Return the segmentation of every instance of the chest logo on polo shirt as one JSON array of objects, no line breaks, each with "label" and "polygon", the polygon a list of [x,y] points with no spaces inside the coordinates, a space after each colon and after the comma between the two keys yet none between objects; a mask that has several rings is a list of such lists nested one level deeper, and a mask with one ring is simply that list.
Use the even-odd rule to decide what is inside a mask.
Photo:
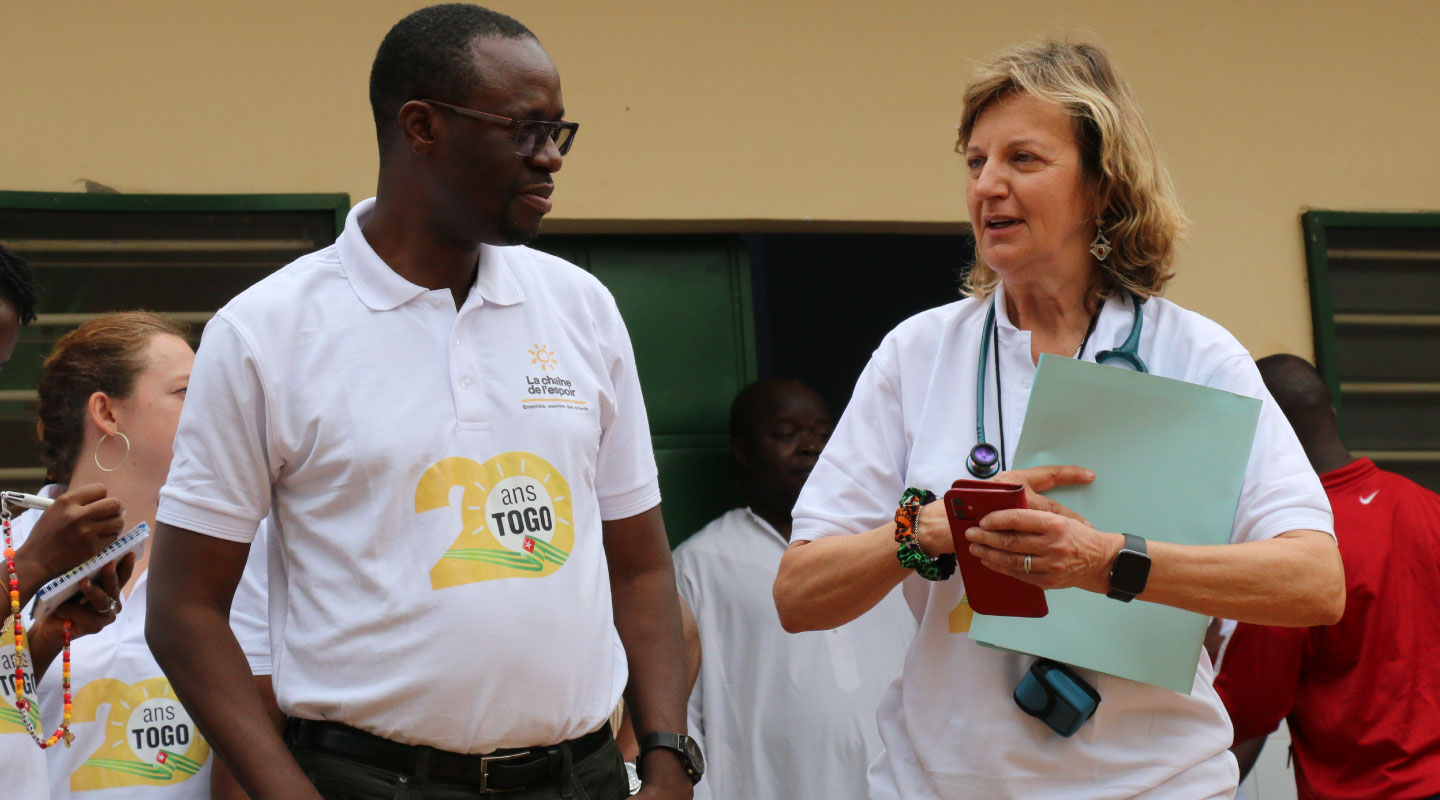
[{"label": "chest logo on polo shirt", "polygon": [[210,748],[164,677],[155,677],[129,685],[120,680],[105,678],[89,682],[75,697],[73,715],[75,723],[94,722],[101,705],[109,705],[103,740],[99,746],[69,777],[70,790],[75,792],[124,787],[167,786],[188,780],[202,768],[210,754]]},{"label": "chest logo on polo shirt", "polygon": [[[15,708],[16,694],[16,670],[13,631],[7,621],[4,632],[0,636],[0,735],[9,734],[26,734],[21,713]],[[33,682],[33,672],[27,668],[25,672],[24,692],[28,698],[35,698],[35,688]],[[38,703],[31,703],[30,714],[37,730],[41,729]]]},{"label": "chest logo on polo shirt", "polygon": [[429,572],[434,590],[502,578],[540,578],[554,573],[566,562],[574,546],[573,506],[567,481],[549,462],[532,453],[512,450],[481,463],[462,457],[449,457],[429,467],[421,477],[415,495],[416,514],[450,507],[452,491],[460,487],[461,527],[458,537]]},{"label": "chest logo on polo shirt", "polygon": [[554,351],[549,350],[545,344],[536,344],[533,349],[528,351],[532,357],[531,364],[538,365],[542,372],[555,369],[557,362]]},{"label": "chest logo on polo shirt", "polygon": [[527,349],[530,366],[538,368],[539,374],[526,374],[524,395],[521,399],[521,407],[526,410],[543,409],[565,409],[581,411],[588,411],[588,401],[580,395],[573,381],[558,373],[559,360],[556,353],[544,344],[535,344],[533,349]]}]

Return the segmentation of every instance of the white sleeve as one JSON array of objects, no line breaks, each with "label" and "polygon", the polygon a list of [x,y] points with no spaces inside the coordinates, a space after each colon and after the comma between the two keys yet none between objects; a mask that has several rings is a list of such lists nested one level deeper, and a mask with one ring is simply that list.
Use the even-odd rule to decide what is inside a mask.
[{"label": "white sleeve", "polygon": [[162,489],[156,519],[191,531],[233,541],[251,541],[258,525],[270,510],[272,486],[281,465],[273,460],[268,434],[270,414],[262,366],[245,337],[221,312],[207,325],[193,368],[174,444],[174,456],[166,485]]},{"label": "white sleeve", "polygon": [[268,618],[268,526],[262,523],[252,542],[246,566],[231,603],[230,620],[231,628],[246,657],[252,675],[272,675],[272,665]]},{"label": "white sleeve", "polygon": [[1247,352],[1227,359],[1219,364],[1205,384],[1237,394],[1261,399],[1262,405],[1231,535],[1231,542],[1257,541],[1295,530],[1316,530],[1333,535],[1333,515],[1325,492],[1288,421],[1266,388],[1256,366]]},{"label": "white sleeve", "polygon": [[826,536],[867,531],[892,520],[905,485],[910,440],[905,427],[901,393],[896,382],[886,372],[888,341],[883,343],[859,378],[850,401],[802,491],[792,513],[793,521],[791,541],[816,539]]},{"label": "white sleeve", "polygon": [[595,486],[602,520],[623,519],[651,509],[660,503],[660,489],[647,416],[630,339],[612,299],[610,309],[612,318],[607,345],[604,349],[614,401],[601,409],[602,430],[596,467]]}]

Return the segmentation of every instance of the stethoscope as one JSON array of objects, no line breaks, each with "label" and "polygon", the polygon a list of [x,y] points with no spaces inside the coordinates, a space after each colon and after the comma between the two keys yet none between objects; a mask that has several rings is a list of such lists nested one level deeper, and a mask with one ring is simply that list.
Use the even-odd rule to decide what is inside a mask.
[{"label": "stethoscope", "polygon": [[[974,477],[984,479],[993,477],[1004,468],[1002,451],[987,442],[985,432],[985,386],[987,371],[987,353],[993,336],[995,340],[994,356],[997,368],[997,404],[1000,400],[998,335],[996,335],[995,302],[993,297],[984,324],[979,351],[977,374],[976,407],[976,444],[967,456],[966,467]],[[1100,351],[1095,357],[1096,364],[1122,363],[1141,373],[1148,373],[1148,368],[1138,353],[1143,321],[1142,300],[1132,293],[1131,297],[1134,308],[1134,320],[1129,335],[1118,349]],[[1088,332],[1076,357],[1082,357],[1090,335]],[[1004,446],[1003,415],[1001,421],[1001,445]]]}]

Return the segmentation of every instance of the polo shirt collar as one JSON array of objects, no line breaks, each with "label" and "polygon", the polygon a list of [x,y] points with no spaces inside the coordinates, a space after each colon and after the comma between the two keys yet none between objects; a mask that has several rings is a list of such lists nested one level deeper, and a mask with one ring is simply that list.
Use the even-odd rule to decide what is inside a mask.
[{"label": "polo shirt collar", "polygon": [[518,247],[501,247],[489,245],[482,245],[478,275],[470,293],[479,295],[485,302],[502,306],[514,305],[522,302],[526,299],[523,290],[510,265],[512,259],[530,256],[529,252]]},{"label": "polo shirt collar", "polygon": [[[375,200],[371,198],[360,202],[349,212],[344,229],[337,242],[342,269],[357,295],[366,306],[376,311],[392,310],[432,291],[405,280],[377,255],[361,231],[373,211]],[[482,245],[479,274],[471,290],[472,295],[478,295],[486,302],[498,305],[512,305],[525,301],[524,293],[509,264],[514,249]]]},{"label": "polo shirt collar", "polygon": [[[1099,350],[1112,349],[1119,346],[1128,335],[1133,324],[1133,305],[1129,293],[1120,291],[1103,301],[1095,328],[1086,347],[1085,360],[1093,360],[1093,353]],[[997,285],[994,295],[997,327],[1006,332],[1016,332],[1028,335],[1028,331],[1021,331],[1010,321],[1006,306],[1004,284]],[[1095,346],[1104,341],[1104,346]],[[1116,343],[1108,344],[1113,339]]]}]

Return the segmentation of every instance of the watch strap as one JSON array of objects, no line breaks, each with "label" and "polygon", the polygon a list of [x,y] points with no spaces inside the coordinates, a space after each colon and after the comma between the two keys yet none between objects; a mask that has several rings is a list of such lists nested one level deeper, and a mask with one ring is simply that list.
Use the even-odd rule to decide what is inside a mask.
[{"label": "watch strap", "polygon": [[[1107,597],[1128,603],[1144,591],[1148,581],[1149,559],[1145,538],[1123,532],[1125,542],[1116,557],[1110,573],[1111,585]],[[1139,568],[1139,575],[1134,575],[1134,569],[1124,569],[1121,562],[1144,561],[1143,567]]]},{"label": "watch strap", "polygon": [[667,732],[653,732],[645,737],[639,744],[639,753],[637,757],[637,763],[649,751],[658,748],[663,748],[676,752],[680,759],[681,764],[692,781],[698,783],[703,773],[703,765],[694,763],[690,753],[690,747],[696,747],[692,738],[683,734]]}]

